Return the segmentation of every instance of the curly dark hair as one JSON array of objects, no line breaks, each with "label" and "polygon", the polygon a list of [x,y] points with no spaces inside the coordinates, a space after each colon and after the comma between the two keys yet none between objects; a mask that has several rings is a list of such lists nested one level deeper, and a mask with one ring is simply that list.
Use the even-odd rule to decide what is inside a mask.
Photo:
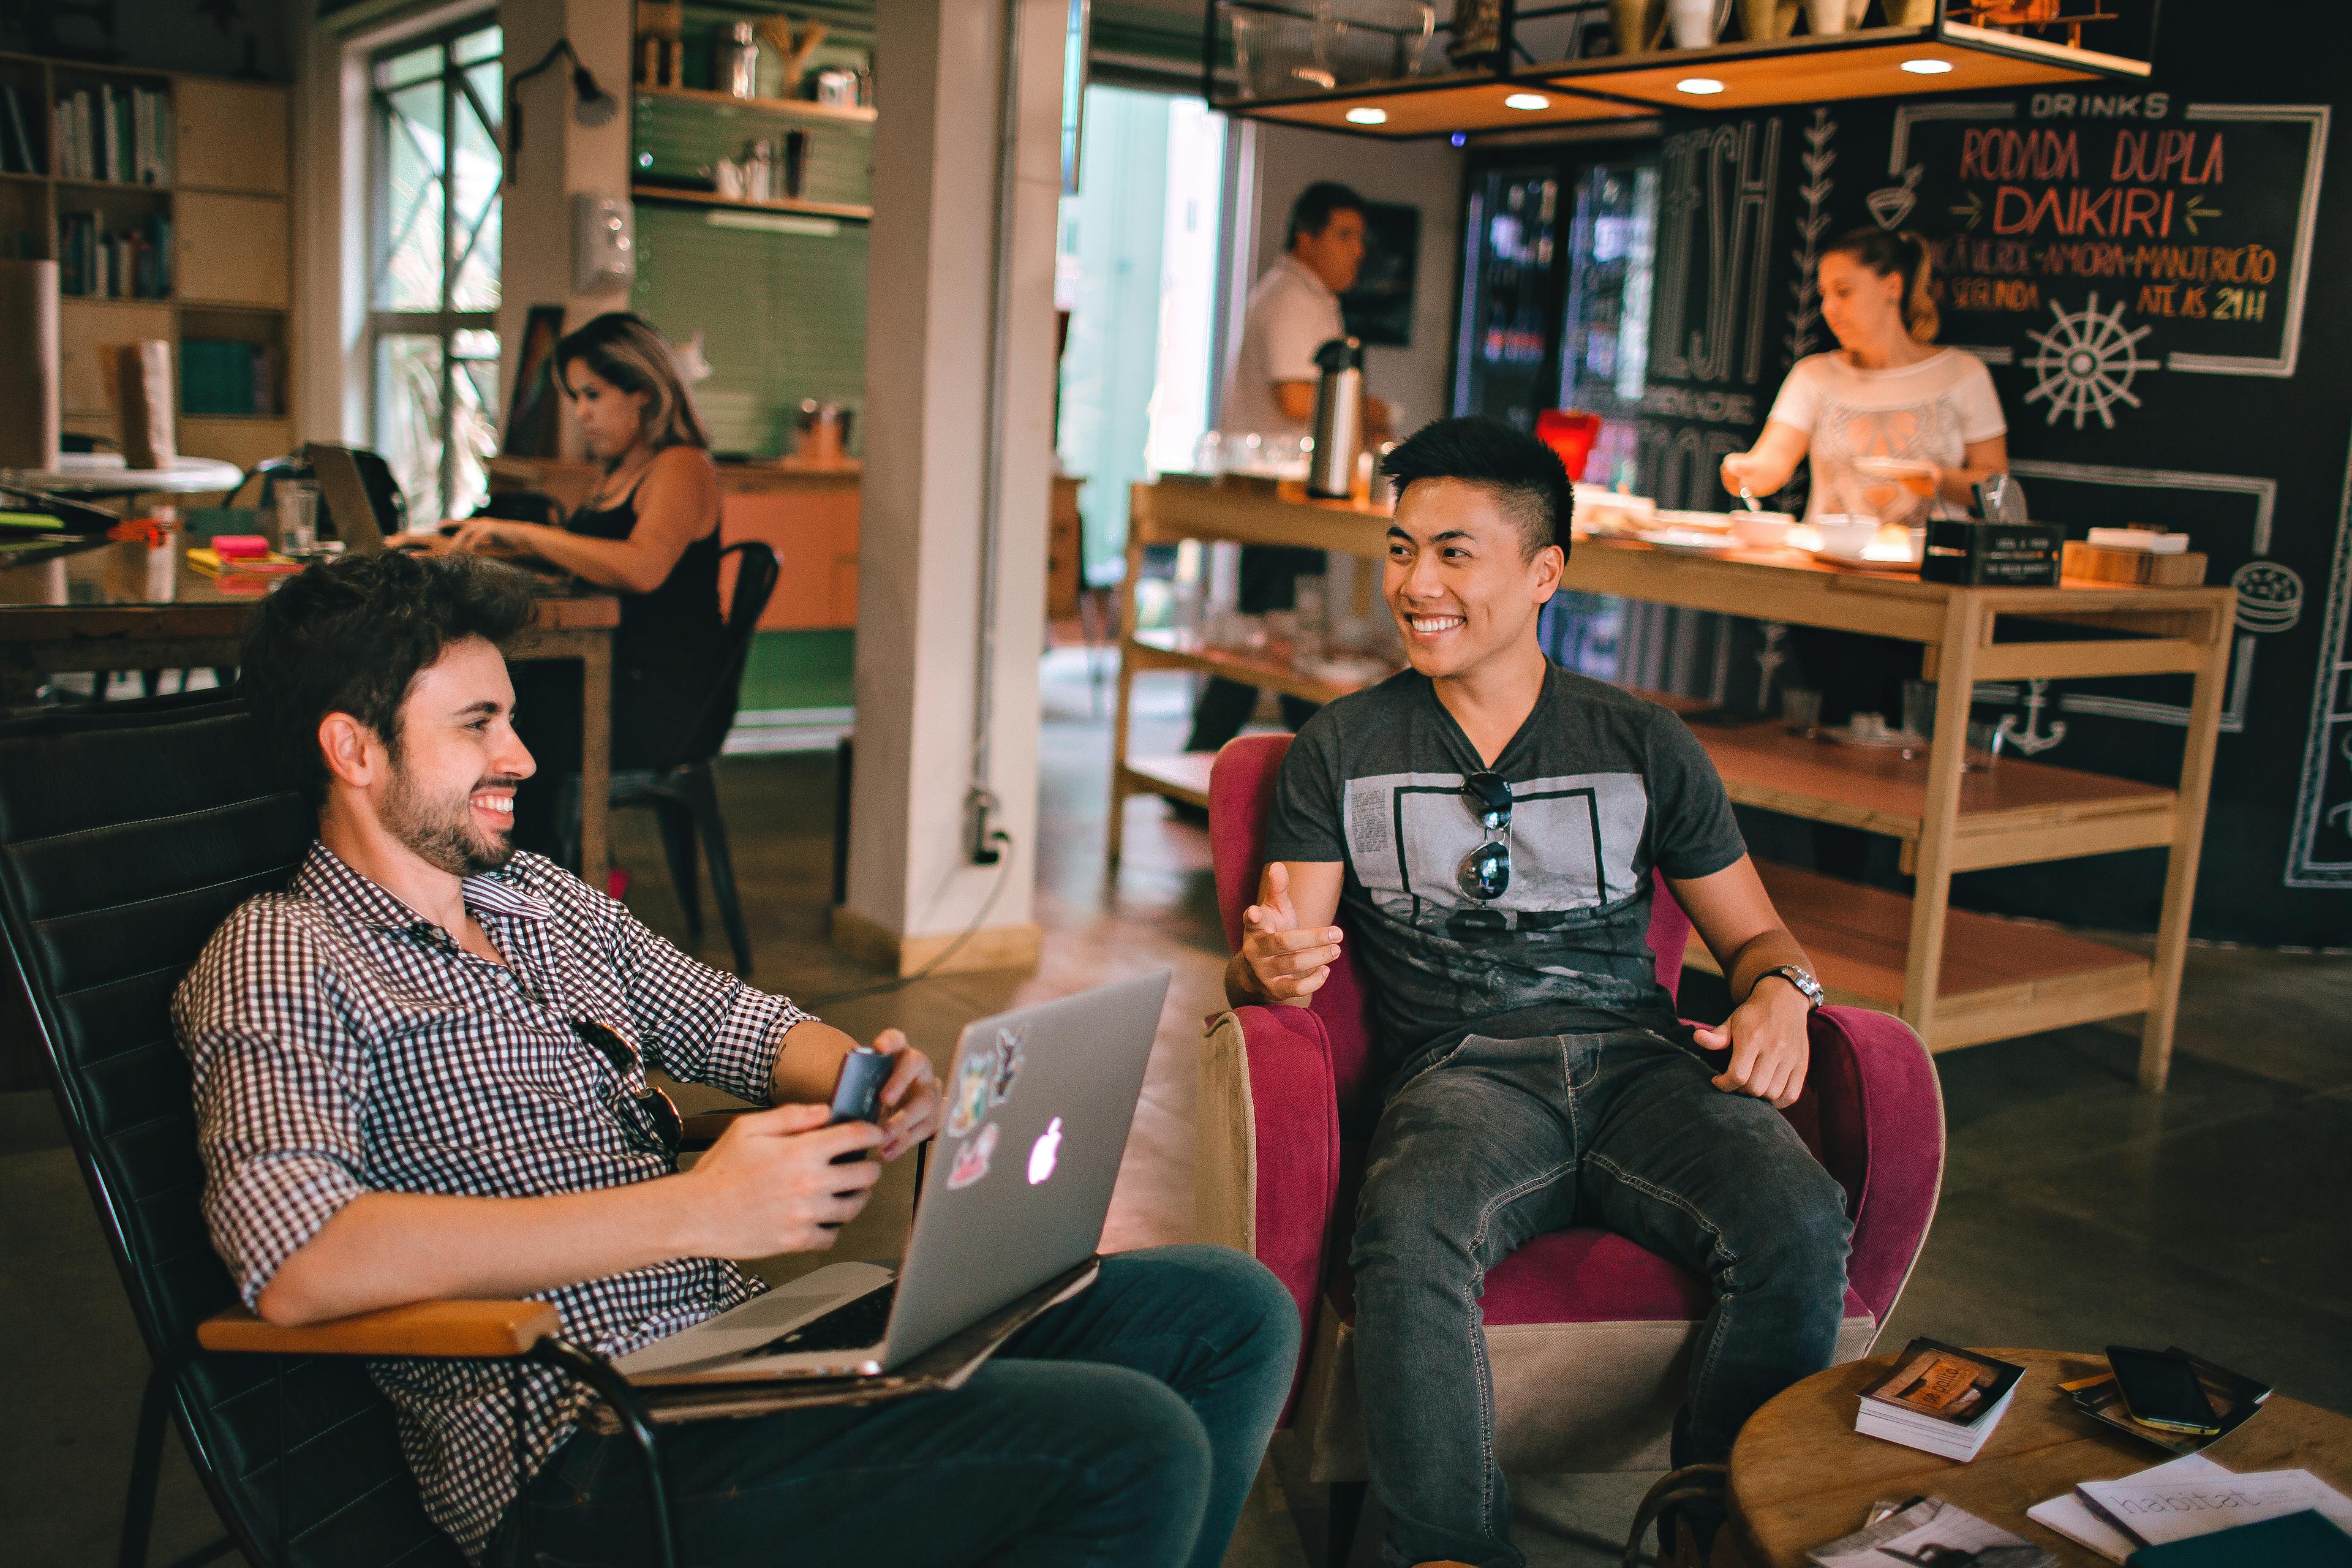
[{"label": "curly dark hair", "polygon": [[1557,544],[1566,555],[1570,548],[1573,491],[1560,458],[1551,447],[1533,436],[1491,417],[1468,416],[1434,420],[1385,454],[1381,466],[1400,501],[1410,484],[1421,479],[1454,479],[1486,489],[1509,511],[1521,531],[1523,555],[1530,561],[1545,547]]},{"label": "curly dark hair", "polygon": [[316,735],[328,712],[345,712],[372,728],[397,755],[400,708],[416,675],[436,662],[448,645],[476,637],[502,645],[531,616],[531,579],[515,569],[469,555],[426,556],[392,551],[316,564],[287,582],[265,601],[243,645],[241,678],[246,699],[276,755],[315,805],[324,803],[329,777]]}]

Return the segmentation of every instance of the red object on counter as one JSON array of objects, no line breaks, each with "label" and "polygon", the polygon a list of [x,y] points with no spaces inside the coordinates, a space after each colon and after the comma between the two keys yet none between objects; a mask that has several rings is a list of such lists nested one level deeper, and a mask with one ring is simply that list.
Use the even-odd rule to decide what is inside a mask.
[{"label": "red object on counter", "polygon": [[1571,481],[1582,480],[1584,470],[1603,423],[1598,415],[1576,411],[1553,409],[1538,412],[1535,434],[1559,455]]},{"label": "red object on counter", "polygon": [[258,557],[268,554],[268,542],[263,535],[224,534],[216,536],[210,542],[210,546],[223,561]]}]

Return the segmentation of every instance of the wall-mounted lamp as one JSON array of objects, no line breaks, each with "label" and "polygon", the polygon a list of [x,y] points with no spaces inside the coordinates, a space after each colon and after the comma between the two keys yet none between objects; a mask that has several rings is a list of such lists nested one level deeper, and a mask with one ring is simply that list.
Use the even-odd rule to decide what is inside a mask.
[{"label": "wall-mounted lamp", "polygon": [[596,128],[611,123],[619,112],[619,102],[604,89],[579,58],[567,38],[560,39],[537,64],[507,79],[505,178],[512,182],[523,140],[523,121],[519,86],[551,68],[560,58],[570,60],[575,100],[572,117],[584,128]]}]

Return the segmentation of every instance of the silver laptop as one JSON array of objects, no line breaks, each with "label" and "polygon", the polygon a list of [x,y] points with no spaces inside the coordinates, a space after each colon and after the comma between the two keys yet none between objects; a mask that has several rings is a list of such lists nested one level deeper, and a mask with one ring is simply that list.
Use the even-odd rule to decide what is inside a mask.
[{"label": "silver laptop", "polygon": [[898,1271],[868,1263],[834,1265],[616,1360],[624,1375],[658,1380],[700,1375],[797,1377],[872,1376],[887,1373],[1082,1263],[1097,1250],[1171,973],[1164,970],[970,1024],[963,1031],[945,1086],[944,1125],[929,1155],[909,1247]]},{"label": "silver laptop", "polygon": [[335,533],[350,555],[373,555],[385,549],[385,520],[380,517],[370,498],[352,451],[346,447],[312,443],[304,451],[320,490],[322,500]]}]

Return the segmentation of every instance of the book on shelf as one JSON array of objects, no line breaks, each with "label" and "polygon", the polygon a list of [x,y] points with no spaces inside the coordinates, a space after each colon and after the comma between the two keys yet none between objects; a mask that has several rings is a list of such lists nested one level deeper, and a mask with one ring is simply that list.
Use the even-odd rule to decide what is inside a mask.
[{"label": "book on shelf", "polygon": [[68,298],[163,300],[171,293],[171,218],[163,213],[150,213],[127,228],[110,228],[106,216],[95,210],[60,214],[58,222],[59,292]]},{"label": "book on shelf", "polygon": [[61,178],[154,186],[169,185],[173,174],[170,98],[160,91],[102,83],[94,89],[80,89],[58,99],[52,109],[51,173]]},{"label": "book on shelf", "polygon": [[24,96],[14,84],[0,83],[0,172],[30,174],[41,173],[44,162],[36,154],[29,134],[30,119],[26,113]]},{"label": "book on shelf", "polygon": [[181,344],[181,409],[184,416],[274,416],[282,413],[277,390],[280,381],[281,356],[277,345],[236,340],[184,339]]},{"label": "book on shelf", "polygon": [[1998,1426],[2014,1395],[2024,1368],[1967,1350],[1921,1337],[1906,1346],[1892,1372],[1862,1393],[1854,1430],[1958,1460],[1972,1460]]}]

